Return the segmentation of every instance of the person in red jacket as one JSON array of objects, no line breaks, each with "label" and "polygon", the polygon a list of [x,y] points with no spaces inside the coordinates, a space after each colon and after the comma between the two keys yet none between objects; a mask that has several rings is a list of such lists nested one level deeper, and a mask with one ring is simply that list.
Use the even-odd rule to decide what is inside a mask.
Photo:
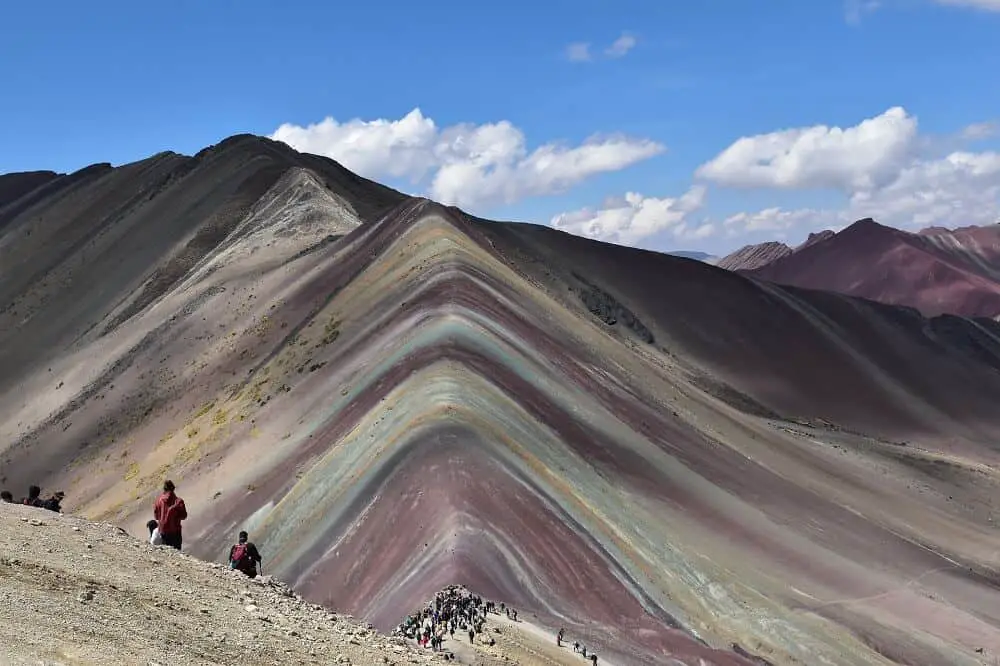
[{"label": "person in red jacket", "polygon": [[187,518],[186,508],[183,500],[176,495],[174,483],[170,480],[165,480],[163,487],[163,493],[157,499],[154,505],[154,516],[157,522],[163,545],[171,546],[179,551],[182,546],[182,535],[181,522]]}]

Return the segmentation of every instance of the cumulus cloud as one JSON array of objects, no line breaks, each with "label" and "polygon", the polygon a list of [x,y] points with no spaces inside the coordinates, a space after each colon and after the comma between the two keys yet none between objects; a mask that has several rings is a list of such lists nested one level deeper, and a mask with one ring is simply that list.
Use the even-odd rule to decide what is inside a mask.
[{"label": "cumulus cloud", "polygon": [[289,124],[281,125],[270,137],[301,151],[329,156],[353,171],[372,178],[391,177],[422,183],[429,179],[428,195],[443,203],[473,208],[498,204],[509,204],[527,197],[559,193],[597,174],[619,170],[664,152],[664,146],[653,141],[619,135],[593,136],[577,147],[550,142],[529,151],[524,133],[508,121],[478,125],[462,124],[441,128],[417,108],[398,120],[352,120],[341,123],[331,117],[305,127]]},{"label": "cumulus cloud", "polygon": [[864,120],[854,126],[845,128],[822,125],[788,129],[739,139],[713,159],[698,168],[696,176],[724,186],[735,187],[763,187],[788,189],[831,188],[846,190],[875,186],[895,174],[912,156],[916,148],[917,120],[901,107],[893,107],[878,116]]},{"label": "cumulus cloud", "polygon": [[677,238],[690,239],[701,239],[710,236],[715,230],[713,225],[709,223],[691,226],[688,217],[704,205],[706,189],[703,185],[695,185],[679,198],[654,198],[631,192],[621,199],[608,201],[598,209],[585,208],[555,216],[549,223],[555,228],[577,235],[624,244],[631,244],[660,232],[669,231]]},{"label": "cumulus cloud", "polygon": [[[740,139],[698,170],[698,176],[724,186],[788,189],[832,189],[841,191],[846,204],[834,209],[790,209],[775,207],[733,215],[722,222],[728,233],[807,231],[839,227],[866,216],[892,226],[915,229],[931,225],[954,226],[1000,223],[1000,153],[954,150],[954,140],[944,141],[918,134],[917,119],[898,106],[849,128],[816,126],[779,131]],[[995,136],[997,124],[986,122],[968,126],[960,132],[960,140],[975,141]]]},{"label": "cumulus cloud", "polygon": [[916,162],[901,171],[893,182],[882,188],[858,191],[852,195],[849,208],[854,214],[872,217],[896,226],[919,228],[931,225],[952,226],[1000,223],[1000,153],[990,152],[979,153],[955,152],[940,159]]},{"label": "cumulus cloud", "polygon": [[752,213],[740,213],[725,220],[723,225],[732,232],[779,231],[794,229],[810,231],[841,226],[865,217],[872,217],[885,224],[913,230],[933,225],[951,227],[1000,223],[1000,152],[955,152],[938,159],[918,160],[901,170],[891,182],[882,187],[859,190],[851,194],[847,204],[841,209],[790,209],[772,208]]},{"label": "cumulus cloud", "polygon": [[368,121],[355,119],[342,123],[331,117],[304,127],[288,123],[280,125],[270,138],[286,143],[297,150],[331,157],[350,169],[363,175],[375,177],[386,176],[409,179],[415,183],[434,166],[433,148],[440,133],[433,120],[424,116],[418,107],[398,120],[379,119]]},{"label": "cumulus cloud", "polygon": [[[719,234],[802,232],[841,227],[861,217],[873,217],[884,223],[904,228],[1000,223],[1000,153],[967,151],[971,143],[996,136],[999,128],[995,121],[972,124],[944,138],[919,134],[916,118],[898,106],[847,127],[815,125],[740,138],[696,170],[694,185],[681,196],[656,197],[632,192],[594,208],[584,208],[554,216],[550,225],[583,236],[632,245],[662,232],[680,240],[696,240]],[[561,193],[598,174],[617,171],[662,153],[666,148],[654,141],[619,135],[593,136],[577,145],[550,142],[530,149],[523,131],[508,121],[440,127],[417,108],[398,119],[352,120],[341,122],[331,118],[306,126],[283,124],[271,137],[304,151],[326,155],[367,177],[408,180],[436,200],[474,210],[527,198]],[[697,215],[704,207],[708,186],[770,189],[778,191],[818,189],[840,191],[844,204],[829,208],[790,208],[777,206],[734,214],[720,221]]]},{"label": "cumulus cloud", "polygon": [[570,147],[554,144],[546,144],[529,153],[525,146],[523,134],[507,124],[510,135],[493,150],[465,149],[461,146],[448,157],[435,176],[431,188],[432,196],[441,201],[470,206],[485,203],[512,203],[526,197],[564,192],[575,184],[600,173],[616,171],[659,154],[664,148],[655,142],[624,137],[592,138],[580,146]]}]

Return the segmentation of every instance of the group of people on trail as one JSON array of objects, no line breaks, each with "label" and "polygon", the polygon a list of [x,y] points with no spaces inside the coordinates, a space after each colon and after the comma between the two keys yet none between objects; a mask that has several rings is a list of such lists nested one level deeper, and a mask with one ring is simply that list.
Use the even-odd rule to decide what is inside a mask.
[{"label": "group of people on trail", "polygon": [[[188,516],[184,500],[177,495],[174,481],[167,479],[163,485],[163,492],[155,501],[153,507],[154,518],[147,522],[151,544],[168,546],[178,550],[182,550],[182,523]],[[258,564],[262,565],[262,558],[255,544],[249,541],[249,534],[245,531],[241,531],[238,536],[238,541],[230,548],[228,562],[231,569],[240,571],[251,578],[256,578],[258,574],[257,568]]]},{"label": "group of people on trail", "polygon": [[[182,523],[188,516],[184,500],[177,495],[175,484],[169,479],[163,483],[162,492],[155,501],[153,507],[153,518],[147,522],[151,544],[168,546],[178,550],[182,550]],[[255,544],[250,541],[247,531],[240,531],[237,543],[230,548],[228,560],[230,567],[254,579],[258,574],[257,567],[262,564],[262,558]],[[16,503],[11,491],[3,490],[0,494],[0,502],[13,503],[45,509],[60,513],[62,509],[61,503],[66,495],[61,490],[44,499],[41,496],[41,488],[35,484],[28,488],[28,495]]]},{"label": "group of people on trail", "polygon": [[[485,623],[489,613],[500,614],[506,612],[508,618],[516,619],[516,612],[505,605],[482,599],[460,586],[452,585],[437,594],[432,602],[422,609],[406,617],[396,629],[394,633],[416,641],[421,647],[430,647],[435,651],[442,651],[446,635],[454,640],[456,631],[467,634],[471,644],[475,643],[476,636],[484,634]],[[481,639],[486,644],[495,646],[495,639],[491,636]],[[453,653],[445,653],[445,659],[454,659]]]},{"label": "group of people on trail", "polygon": [[[585,645],[583,645],[578,641],[574,641],[573,648],[574,653],[580,653],[586,660],[588,657],[588,651]],[[562,647],[565,634],[565,629],[561,627],[556,637],[557,646]],[[596,653],[591,652],[589,658],[594,666],[597,666],[598,658]]]},{"label": "group of people on trail", "polygon": [[[41,498],[41,488],[36,485],[31,485],[29,489],[28,495],[16,503],[46,509],[54,512],[61,513],[62,511],[61,503],[65,496],[63,492],[59,491],[44,499]],[[0,493],[0,501],[8,503],[15,503],[12,492],[5,490]]]},{"label": "group of people on trail", "polygon": [[[454,639],[456,631],[467,633],[470,643],[474,645],[476,636],[484,634],[484,625],[490,614],[505,615],[512,621],[518,621],[518,611],[504,604],[482,599],[459,585],[452,585],[437,594],[434,599],[423,608],[409,615],[394,629],[394,634],[416,641],[419,646],[431,648],[435,651],[442,651],[446,636]],[[578,642],[574,642],[572,649],[597,666],[597,655]],[[556,639],[558,647],[563,647],[565,629],[560,629]],[[495,645],[495,640],[492,636],[482,639],[485,644]],[[446,660],[455,658],[451,652],[444,654]]]}]

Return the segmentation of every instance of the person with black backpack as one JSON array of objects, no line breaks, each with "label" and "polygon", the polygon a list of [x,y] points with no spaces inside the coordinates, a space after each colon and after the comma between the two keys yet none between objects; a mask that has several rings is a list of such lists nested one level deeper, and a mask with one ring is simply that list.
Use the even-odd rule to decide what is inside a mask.
[{"label": "person with black backpack", "polygon": [[42,507],[53,512],[61,513],[62,511],[61,503],[65,496],[64,491],[58,491],[42,503]]},{"label": "person with black backpack", "polygon": [[29,486],[29,495],[21,500],[21,504],[41,508],[43,505],[43,501],[40,497],[41,491],[40,487],[36,485]]},{"label": "person with black backpack", "polygon": [[231,568],[242,572],[251,578],[255,578],[258,575],[257,570],[257,563],[262,563],[262,558],[257,549],[254,543],[248,541],[248,533],[245,531],[240,531],[238,538],[238,543],[232,546],[229,555],[229,562]]}]

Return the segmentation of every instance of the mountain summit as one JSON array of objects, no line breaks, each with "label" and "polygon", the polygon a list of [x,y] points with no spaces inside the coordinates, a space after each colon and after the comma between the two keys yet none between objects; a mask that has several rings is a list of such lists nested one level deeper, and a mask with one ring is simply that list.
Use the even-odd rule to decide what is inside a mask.
[{"label": "mountain summit", "polygon": [[952,230],[932,228],[913,233],[882,225],[867,217],[836,233],[829,231],[813,234],[801,245],[794,249],[772,242],[744,247],[722,259],[717,265],[775,283],[836,292],[918,309],[927,316],[943,314],[993,318],[1000,314],[1000,225]]}]

